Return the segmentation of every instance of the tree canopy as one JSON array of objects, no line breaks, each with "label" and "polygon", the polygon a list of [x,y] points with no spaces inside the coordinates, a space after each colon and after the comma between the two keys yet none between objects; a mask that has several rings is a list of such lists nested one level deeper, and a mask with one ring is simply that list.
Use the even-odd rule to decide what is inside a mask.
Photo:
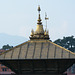
[{"label": "tree canopy", "polygon": [[63,39],[58,39],[53,42],[69,50],[73,52],[75,52],[75,40],[74,36],[71,36],[67,37],[63,37]]},{"label": "tree canopy", "polygon": [[12,48],[13,48],[13,46],[9,46],[9,44],[5,45],[3,45],[2,49],[4,50],[8,50]]}]

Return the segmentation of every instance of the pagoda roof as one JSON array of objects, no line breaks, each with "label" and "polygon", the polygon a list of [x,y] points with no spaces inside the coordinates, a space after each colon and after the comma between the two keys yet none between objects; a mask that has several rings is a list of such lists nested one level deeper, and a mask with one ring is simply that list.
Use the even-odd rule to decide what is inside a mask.
[{"label": "pagoda roof", "polygon": [[48,40],[30,40],[28,41],[23,43],[11,49],[6,51],[1,54],[0,55],[0,60],[4,60],[8,59],[12,60],[17,59],[71,59],[75,58],[75,53],[72,52],[54,43]]},{"label": "pagoda roof", "polygon": [[[49,33],[47,29],[47,25],[46,24],[46,29],[44,30],[41,20],[40,13],[41,10],[39,5],[38,9],[39,15],[37,22],[38,20],[37,24],[38,24],[36,29],[35,31],[33,30],[31,31],[30,40],[19,45],[15,47],[0,54],[0,62],[8,67],[17,74],[27,74],[25,75],[29,74],[28,75],[32,74],[33,75],[33,74],[37,75],[37,73],[43,75],[43,74],[45,75],[54,73],[52,74],[60,74],[66,71],[68,67],[69,68],[74,62],[75,64],[75,53],[72,52],[54,43],[49,40],[50,39],[49,37]],[[47,21],[47,17],[45,17],[46,19]]]}]

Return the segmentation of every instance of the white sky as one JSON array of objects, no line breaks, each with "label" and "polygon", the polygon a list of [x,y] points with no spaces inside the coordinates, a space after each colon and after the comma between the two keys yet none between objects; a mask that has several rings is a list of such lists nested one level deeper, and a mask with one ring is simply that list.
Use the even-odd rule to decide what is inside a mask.
[{"label": "white sky", "polygon": [[69,36],[74,35],[75,37],[75,0],[0,0],[0,33],[4,33],[12,35],[16,35],[21,36],[28,38],[29,38],[30,33],[32,28],[35,30],[37,23],[38,14],[37,9],[38,5],[40,5],[42,11],[41,12],[41,16],[44,27],[45,29],[45,19],[44,21],[45,16],[45,12],[46,12],[49,18],[48,23],[48,28],[51,40],[55,40],[59,38],[62,38],[64,36]]}]

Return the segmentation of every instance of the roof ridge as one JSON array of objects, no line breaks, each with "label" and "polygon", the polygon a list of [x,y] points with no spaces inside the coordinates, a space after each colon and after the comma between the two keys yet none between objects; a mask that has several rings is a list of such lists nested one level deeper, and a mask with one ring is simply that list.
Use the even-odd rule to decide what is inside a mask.
[{"label": "roof ridge", "polygon": [[20,47],[20,46],[25,44],[29,42],[28,40],[27,42],[25,42],[14,47],[1,53],[0,55],[1,55],[10,51],[16,49],[14,48]]},{"label": "roof ridge", "polygon": [[66,51],[71,53],[71,54],[75,55],[75,53],[65,48],[54,43],[50,41],[48,41],[54,45],[59,47]]}]

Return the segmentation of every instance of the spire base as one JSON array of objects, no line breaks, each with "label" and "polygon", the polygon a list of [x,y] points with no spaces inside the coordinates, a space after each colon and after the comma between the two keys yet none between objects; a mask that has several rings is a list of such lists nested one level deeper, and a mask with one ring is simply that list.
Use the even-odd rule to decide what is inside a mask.
[{"label": "spire base", "polygon": [[44,35],[46,36],[43,35],[39,36],[41,35],[36,35],[32,37],[29,37],[31,41],[32,40],[38,40],[36,39],[45,40],[49,40],[50,39],[49,36]]}]

